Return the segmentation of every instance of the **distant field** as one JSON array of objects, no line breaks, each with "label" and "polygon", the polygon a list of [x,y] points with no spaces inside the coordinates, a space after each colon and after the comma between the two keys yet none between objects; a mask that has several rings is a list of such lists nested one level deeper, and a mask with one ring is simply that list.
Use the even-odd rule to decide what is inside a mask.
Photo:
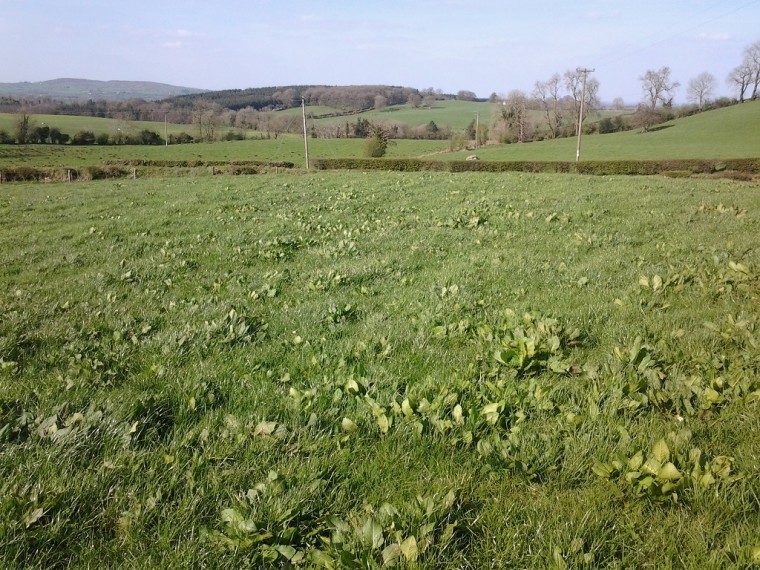
[{"label": "distant field", "polygon": [[[100,164],[105,160],[146,159],[157,160],[212,160],[229,161],[256,160],[289,161],[300,167],[305,163],[303,137],[287,135],[276,139],[239,141],[163,146],[112,146],[0,145],[0,166],[54,166],[74,168]],[[363,156],[364,141],[360,139],[309,139],[310,158],[338,158]],[[387,157],[414,157],[425,156],[436,157],[449,146],[448,141],[398,140],[389,145]]]},{"label": "distant field", "polygon": [[[707,112],[669,122],[657,127],[651,132],[643,133],[638,130],[604,135],[584,136],[582,140],[582,160],[707,158],[740,158],[760,156],[760,101],[755,101]],[[488,146],[478,150],[477,155],[484,160],[575,160],[576,138],[562,139],[522,144]],[[461,159],[469,153],[462,152],[443,155],[444,159]]]},{"label": "distant field", "polygon": [[[81,130],[89,130],[97,134],[104,133],[115,136],[120,128],[125,133],[136,133],[144,129],[154,131],[164,137],[164,122],[138,121],[127,121],[105,118],[62,115],[30,115],[30,124],[32,128],[43,125],[59,128],[64,133],[72,135]],[[18,117],[16,114],[0,113],[0,129],[12,133]],[[168,123],[167,128],[168,134],[178,134],[183,131],[192,135],[198,130],[192,125],[183,124],[179,125]]]},{"label": "distant field", "polygon": [[[582,160],[594,160],[706,158],[743,158],[760,156],[760,100],[712,111],[666,123],[647,133],[635,131],[605,135],[583,136]],[[264,160],[291,161],[300,166],[304,161],[303,139],[297,135],[281,135],[277,139],[236,141],[163,147],[127,146],[82,147],[43,145],[0,145],[0,165],[22,165],[74,167],[100,164],[103,160],[126,159],[185,160]],[[479,148],[475,153],[481,160],[527,160],[572,161],[575,157],[576,139],[568,138],[527,144],[491,145]],[[399,140],[390,145],[387,157],[421,157],[446,160],[461,160],[474,151],[448,152],[449,141]],[[349,158],[362,156],[364,141],[357,139],[309,139],[311,158]],[[78,117],[54,117],[51,121],[61,119],[77,129],[85,126],[99,132],[117,128],[118,122],[106,119],[90,119]],[[438,111],[404,109],[391,112],[378,112],[378,117],[405,114],[406,120],[421,120]],[[132,123],[129,128],[163,128],[163,123]],[[449,118],[453,118],[465,108],[464,104],[451,106]],[[192,129],[192,125],[169,125],[170,132]],[[0,115],[8,124],[13,115]]]},{"label": "distant field", "polygon": [[760,185],[747,182],[565,175],[319,172],[313,174],[2,185],[0,191],[0,568],[380,568],[460,569],[512,568],[750,568],[760,560],[760,313]]}]

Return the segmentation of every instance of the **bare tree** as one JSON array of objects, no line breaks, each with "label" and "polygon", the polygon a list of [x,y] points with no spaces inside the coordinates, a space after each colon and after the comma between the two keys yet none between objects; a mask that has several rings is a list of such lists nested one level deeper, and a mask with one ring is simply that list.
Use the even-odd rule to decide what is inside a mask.
[{"label": "bare tree", "polygon": [[745,48],[744,57],[744,62],[747,66],[750,72],[750,84],[753,88],[751,96],[751,100],[755,100],[758,96],[758,91],[760,88],[760,40]]},{"label": "bare tree", "polygon": [[193,109],[193,123],[198,127],[198,140],[209,142],[215,140],[217,127],[219,123],[219,113],[221,109],[219,105],[210,103],[201,99],[194,104]]},{"label": "bare tree", "polygon": [[624,99],[620,97],[615,97],[617,98],[613,99],[612,104],[613,109],[618,110],[624,110],[625,108],[625,103]]},{"label": "bare tree", "polygon": [[657,70],[647,70],[644,76],[640,77],[645,98],[651,109],[655,109],[659,101],[665,106],[670,106],[676,89],[680,86],[679,82],[670,80],[671,70],[667,65]]},{"label": "bare tree", "polygon": [[532,127],[529,116],[528,108],[528,98],[526,94],[519,90],[513,90],[500,103],[498,109],[497,121],[501,123],[503,133],[501,138],[506,142],[513,142],[522,143],[530,138]]},{"label": "bare tree", "polygon": [[708,72],[703,72],[689,81],[687,88],[687,94],[688,100],[697,104],[700,111],[704,111],[704,106],[708,99],[713,94],[716,84],[716,80],[714,76]]},{"label": "bare tree", "polygon": [[536,81],[532,95],[539,102],[544,115],[545,122],[549,132],[550,138],[556,138],[560,135],[564,118],[560,95],[561,85],[561,78],[559,74],[554,74],[548,81]]},{"label": "bare tree", "polygon": [[749,65],[745,62],[733,69],[729,74],[726,81],[731,86],[737,89],[738,99],[741,103],[745,101],[746,93],[750,86],[752,79],[752,70]]},{"label": "bare tree", "polygon": [[[565,87],[573,102],[575,130],[577,134],[579,128],[578,121],[580,114],[581,100],[583,96],[583,73],[577,70],[568,70],[564,74]],[[583,118],[584,122],[593,110],[598,110],[600,103],[598,96],[599,82],[596,78],[591,78],[586,81],[585,97],[584,104],[585,113]]]},{"label": "bare tree", "polygon": [[376,110],[380,110],[384,109],[387,105],[387,99],[385,96],[381,95],[376,95],[374,98],[374,107]]}]

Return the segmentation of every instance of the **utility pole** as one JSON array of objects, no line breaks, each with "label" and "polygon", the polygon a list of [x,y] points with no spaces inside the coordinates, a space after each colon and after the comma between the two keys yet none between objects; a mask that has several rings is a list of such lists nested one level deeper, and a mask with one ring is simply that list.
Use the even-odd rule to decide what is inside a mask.
[{"label": "utility pole", "polygon": [[575,71],[583,75],[582,84],[582,95],[580,105],[579,116],[578,120],[577,133],[576,162],[580,160],[583,115],[585,99],[586,86],[587,74],[595,71],[593,69],[579,68]]},{"label": "utility pole", "polygon": [[305,99],[302,95],[302,107],[303,123],[303,127],[305,150],[305,160],[306,170],[309,170],[309,160],[308,141],[307,128],[305,108]]},{"label": "utility pole", "polygon": [[479,145],[479,112],[476,112],[476,119],[475,148],[477,149]]},{"label": "utility pole", "polygon": [[165,113],[165,145],[168,149],[168,138],[167,119],[168,115],[169,114]]}]

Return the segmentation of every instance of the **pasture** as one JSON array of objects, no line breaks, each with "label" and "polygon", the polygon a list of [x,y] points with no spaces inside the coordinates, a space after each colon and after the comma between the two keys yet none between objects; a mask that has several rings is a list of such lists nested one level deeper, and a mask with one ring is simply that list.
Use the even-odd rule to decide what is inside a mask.
[{"label": "pasture", "polygon": [[760,185],[724,180],[563,175],[320,172],[303,174],[0,186],[0,565],[7,568],[164,567],[407,568],[747,567],[760,561],[760,378],[760,245]]},{"label": "pasture", "polygon": [[[582,160],[584,160],[720,159],[757,157],[760,150],[760,100],[706,112],[668,122],[647,133],[638,130],[612,134],[583,136]],[[293,162],[298,168],[304,164],[303,139],[298,135],[281,135],[276,138],[210,143],[162,146],[116,146],[0,145],[0,166],[41,166],[78,168],[84,166],[99,165],[106,160],[147,159],[152,160],[208,160],[235,161],[256,160]],[[458,161],[475,152],[481,160],[574,161],[576,141],[573,137],[555,140],[507,145],[490,144],[473,151],[449,152],[449,142],[444,140],[396,140],[388,147],[387,158],[422,158]],[[312,138],[309,142],[311,158],[356,158],[364,156],[364,139],[334,139]],[[162,133],[163,124],[146,122],[147,127]],[[192,125],[172,125],[175,131],[192,129]],[[448,102],[461,104],[450,108],[461,114],[462,102]],[[114,130],[116,123],[112,121],[103,127]],[[87,118],[73,117],[69,120],[82,120]],[[417,114],[429,110],[415,110]]]}]

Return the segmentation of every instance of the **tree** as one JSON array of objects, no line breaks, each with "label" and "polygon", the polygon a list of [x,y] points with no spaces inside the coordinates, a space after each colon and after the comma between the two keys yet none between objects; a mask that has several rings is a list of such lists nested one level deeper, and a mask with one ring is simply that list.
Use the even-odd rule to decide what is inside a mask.
[{"label": "tree", "polygon": [[353,129],[353,136],[357,138],[363,138],[368,136],[371,132],[371,126],[370,122],[366,119],[359,117],[356,122]]},{"label": "tree", "polygon": [[475,93],[471,91],[467,90],[459,90],[456,95],[456,99],[462,101],[475,101],[477,97]]},{"label": "tree", "polygon": [[501,103],[499,110],[499,119],[503,124],[505,130],[502,137],[505,142],[516,142],[521,143],[528,140],[532,125],[531,125],[527,107],[528,99],[527,95],[523,92],[519,90],[512,90]]},{"label": "tree", "polygon": [[374,98],[374,108],[377,110],[381,110],[386,108],[387,104],[387,99],[388,98],[383,95],[376,95]]},{"label": "tree", "polygon": [[436,139],[439,131],[439,128],[432,119],[426,126],[427,138],[432,139]]},{"label": "tree", "polygon": [[620,97],[615,97],[617,98],[613,99],[612,104],[613,109],[618,110],[624,110],[625,108],[625,103],[624,99]]},{"label": "tree", "polygon": [[50,132],[50,128],[46,125],[43,125],[32,128],[28,136],[28,142],[38,144],[43,144],[47,142],[49,138]]},{"label": "tree", "polygon": [[657,70],[647,70],[644,76],[640,77],[646,101],[651,109],[655,109],[659,101],[665,106],[670,106],[676,89],[680,86],[679,82],[670,80],[671,70],[667,65]]},{"label": "tree", "polygon": [[744,102],[746,93],[750,85],[752,78],[752,69],[745,62],[733,69],[729,74],[727,78],[727,83],[737,89],[737,95],[739,102]]},{"label": "tree", "polygon": [[17,118],[15,125],[15,133],[14,133],[16,141],[20,144],[25,144],[29,142],[30,136],[30,117],[24,113]]},{"label": "tree", "polygon": [[419,107],[422,101],[422,96],[418,93],[414,93],[413,91],[408,97],[408,102],[412,107],[417,108]]},{"label": "tree", "polygon": [[366,157],[379,158],[385,155],[389,141],[387,133],[379,126],[372,126],[370,137],[366,140],[364,152]]},{"label": "tree", "polygon": [[580,115],[581,99],[583,99],[584,112],[583,121],[585,121],[591,112],[599,108],[600,102],[598,97],[599,85],[599,81],[594,78],[586,78],[585,99],[583,96],[583,73],[578,70],[569,70],[564,73],[565,87],[573,102],[574,112],[575,135],[579,130],[578,119]]},{"label": "tree", "polygon": [[95,134],[91,131],[85,130],[79,130],[72,138],[72,144],[79,145],[92,145],[96,142],[96,138]]},{"label": "tree", "polygon": [[540,103],[550,138],[556,138],[560,135],[564,118],[560,95],[561,85],[561,79],[559,74],[554,74],[548,81],[536,81],[532,95]]},{"label": "tree", "polygon": [[749,97],[753,100],[758,97],[760,86],[760,40],[745,48],[742,63],[731,71],[727,78],[727,83],[737,89],[739,102],[745,102],[747,93],[750,93]]},{"label": "tree", "polygon": [[206,141],[210,142],[215,140],[217,127],[219,119],[219,106],[208,102],[204,100],[198,100],[193,107],[193,123],[198,127],[198,141]]},{"label": "tree", "polygon": [[751,99],[754,100],[758,98],[758,91],[760,88],[760,40],[745,48],[744,60],[751,73],[750,80],[753,90],[752,89]]},{"label": "tree", "polygon": [[690,80],[687,89],[687,94],[688,100],[696,103],[700,111],[704,111],[704,106],[708,99],[713,94],[716,84],[716,80],[714,76],[708,72],[703,72]]},{"label": "tree", "polygon": [[662,123],[668,119],[665,112],[660,109],[655,109],[646,104],[640,104],[637,108],[636,112],[631,116],[631,123],[634,128],[640,128],[642,132],[647,132],[654,126]]}]

